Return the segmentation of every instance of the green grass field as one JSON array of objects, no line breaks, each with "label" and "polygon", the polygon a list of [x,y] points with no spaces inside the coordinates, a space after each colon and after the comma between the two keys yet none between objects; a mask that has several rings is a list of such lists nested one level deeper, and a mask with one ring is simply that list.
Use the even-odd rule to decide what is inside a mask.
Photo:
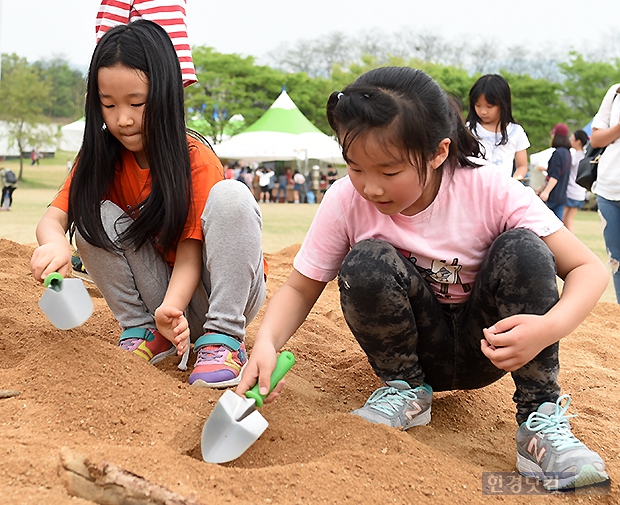
[{"label": "green grass field", "polygon": [[[67,174],[67,160],[72,159],[75,154],[60,152],[53,158],[44,158],[39,165],[30,166],[30,160],[24,160],[22,179],[14,193],[14,201],[11,212],[0,212],[0,237],[24,244],[36,244],[35,227]],[[277,204],[260,204],[263,217],[263,247],[265,252],[272,253],[294,244],[301,243],[319,206],[303,204]],[[604,262],[608,262],[599,219],[596,212],[588,211],[580,211],[575,220],[575,234]],[[615,296],[610,276],[610,282],[606,291],[601,298],[602,301],[615,302]],[[0,166],[10,168],[19,174],[19,164],[17,160],[0,162]]]}]

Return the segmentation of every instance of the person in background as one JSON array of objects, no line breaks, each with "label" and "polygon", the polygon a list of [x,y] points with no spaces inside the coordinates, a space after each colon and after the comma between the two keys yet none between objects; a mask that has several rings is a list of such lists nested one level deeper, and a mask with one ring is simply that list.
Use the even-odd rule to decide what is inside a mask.
[{"label": "person in background", "polygon": [[519,180],[523,180],[527,174],[528,166],[526,149],[531,145],[521,125],[517,124],[512,115],[511,92],[508,82],[501,75],[493,74],[488,74],[479,78],[469,91],[469,110],[466,120],[467,126],[483,147],[481,157],[507,175]]},{"label": "person in background", "polygon": [[307,194],[306,185],[306,177],[296,169],[292,177],[294,188],[294,203],[298,204],[306,201],[306,192]]},{"label": "person in background", "polygon": [[269,195],[269,202],[276,202],[274,195],[275,187],[276,189],[277,178],[275,172],[275,170],[273,170],[273,174],[269,181],[268,191]]},{"label": "person in background", "polygon": [[566,194],[567,200],[562,220],[567,229],[574,233],[574,219],[578,210],[582,208],[586,199],[587,191],[576,183],[579,162],[585,157],[584,149],[589,139],[585,131],[581,130],[577,130],[570,137],[570,144],[573,149],[571,153],[571,167]]},{"label": "person in background", "polygon": [[271,178],[275,175],[272,170],[261,165],[255,172],[259,179],[260,195],[259,203],[271,203]]},{"label": "person in background", "polygon": [[327,183],[327,189],[329,189],[338,178],[338,173],[333,167],[330,163],[327,166],[327,173],[326,177]]},{"label": "person in background", "polygon": [[597,179],[592,189],[597,199],[598,210],[603,226],[603,234],[610,262],[617,301],[620,305],[620,143],[620,82],[610,87],[602,101],[599,109],[592,122],[592,132],[590,142],[593,147],[607,147],[599,160]]},{"label": "person in background", "polygon": [[234,170],[231,166],[227,164],[224,168],[224,175],[225,179],[235,179],[235,172]]},{"label": "person in background", "polygon": [[257,314],[266,296],[261,239],[261,213],[249,189],[237,181],[223,179],[223,167],[205,139],[186,131],[182,76],[172,42],[166,32],[157,24],[143,19],[109,29],[96,46],[88,72],[84,139],[73,169],[36,228],[38,244],[31,258],[32,277],[41,282],[53,271],[65,275],[71,266],[71,249],[65,234],[74,235],[84,267],[105,299],[121,329],[119,348],[152,364],[178,353],[186,358],[192,342],[197,355],[189,384],[220,388],[237,384],[246,361],[245,328]]},{"label": "person in background", "polygon": [[275,200],[277,204],[280,200],[281,194],[283,198],[283,203],[287,203],[287,194],[288,186],[292,180],[291,173],[291,169],[287,166],[282,173],[278,177],[278,188],[277,195]]},{"label": "person in background", "polygon": [[243,181],[253,192],[254,173],[253,175],[251,167],[247,166],[248,167],[242,167],[242,173],[241,175],[243,179]]},{"label": "person in background", "polygon": [[553,128],[550,133],[552,137],[551,145],[555,150],[548,161],[547,170],[546,184],[537,191],[542,201],[562,220],[565,208],[567,201],[567,188],[570,176],[571,168],[571,154],[569,150],[571,146],[568,136],[569,132],[568,126],[562,123],[558,123]]},{"label": "person in background", "polygon": [[[491,166],[476,167],[480,146],[465,126],[454,103],[429,75],[410,67],[383,67],[368,71],[342,91],[332,93],[327,102],[327,118],[342,147],[348,174],[327,191],[293,264],[295,269],[271,299],[256,335],[250,359],[236,393],[242,395],[258,380],[259,390],[266,395],[278,352],[304,321],[328,282],[337,277],[342,311],[349,328],[367,356],[374,371],[384,384],[354,414],[369,422],[405,429],[430,423],[433,391],[481,388],[496,381],[509,371],[515,384],[517,469],[524,475],[539,478],[548,490],[569,489],[610,480],[603,459],[574,436],[566,413],[571,397],[559,394],[559,341],[574,331],[596,305],[608,282],[606,269],[597,256],[578,240],[530,189]],[[282,388],[281,383],[266,400],[272,401]],[[565,280],[560,297],[556,275]],[[581,430],[586,438],[595,438],[597,433]],[[588,390],[585,378],[579,388]]]},{"label": "person in background", "polygon": [[12,195],[17,186],[18,181],[16,174],[12,170],[5,168],[0,168],[0,179],[2,186],[0,201],[0,211],[9,211],[13,201]]}]

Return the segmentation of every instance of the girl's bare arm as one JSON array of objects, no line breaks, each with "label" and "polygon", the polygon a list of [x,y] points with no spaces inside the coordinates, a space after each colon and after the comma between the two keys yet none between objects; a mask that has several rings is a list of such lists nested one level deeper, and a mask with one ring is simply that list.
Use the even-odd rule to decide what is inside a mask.
[{"label": "girl's bare arm", "polygon": [[256,337],[249,361],[237,390],[238,394],[243,394],[258,381],[263,395],[269,388],[270,377],[276,362],[276,353],[288,340],[304,321],[327,283],[313,280],[301,274],[297,270],[293,270],[286,282],[271,298]]},{"label": "girl's bare arm", "polygon": [[182,355],[189,345],[189,326],[183,313],[188,305],[198,285],[202,270],[202,242],[194,239],[188,239],[180,242],[177,248],[175,262],[169,284],[163,302],[156,310],[154,315],[158,330],[169,340],[177,346],[178,353]]}]

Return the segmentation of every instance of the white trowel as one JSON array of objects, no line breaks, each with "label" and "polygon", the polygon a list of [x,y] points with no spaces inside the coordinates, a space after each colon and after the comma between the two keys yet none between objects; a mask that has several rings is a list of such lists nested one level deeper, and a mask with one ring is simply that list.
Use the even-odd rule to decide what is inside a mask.
[{"label": "white trowel", "polygon": [[[262,406],[264,398],[268,395],[260,395],[257,383],[253,389],[245,393],[246,398],[242,398],[231,390],[227,390],[220,398],[206,422],[203,428],[201,440],[201,448],[203,460],[210,463],[223,463],[231,461],[241,456],[260,436],[269,425],[265,418],[255,409]],[[276,366],[271,376],[269,392],[271,392],[292,366],[295,362],[295,357],[288,351],[283,351],[278,357]]]},{"label": "white trowel", "polygon": [[93,311],[93,303],[81,279],[75,279],[71,278],[65,279],[59,273],[55,272],[48,275],[43,282],[46,289],[39,302],[40,307],[55,327],[62,329],[70,329],[81,325],[89,318]]}]

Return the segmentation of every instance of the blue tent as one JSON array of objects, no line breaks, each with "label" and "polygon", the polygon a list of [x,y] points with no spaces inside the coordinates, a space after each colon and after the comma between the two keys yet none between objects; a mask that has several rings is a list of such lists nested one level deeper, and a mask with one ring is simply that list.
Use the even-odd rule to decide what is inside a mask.
[{"label": "blue tent", "polygon": [[582,130],[589,136],[587,137],[591,136],[592,128],[592,119],[590,122],[583,127],[582,126]]}]

